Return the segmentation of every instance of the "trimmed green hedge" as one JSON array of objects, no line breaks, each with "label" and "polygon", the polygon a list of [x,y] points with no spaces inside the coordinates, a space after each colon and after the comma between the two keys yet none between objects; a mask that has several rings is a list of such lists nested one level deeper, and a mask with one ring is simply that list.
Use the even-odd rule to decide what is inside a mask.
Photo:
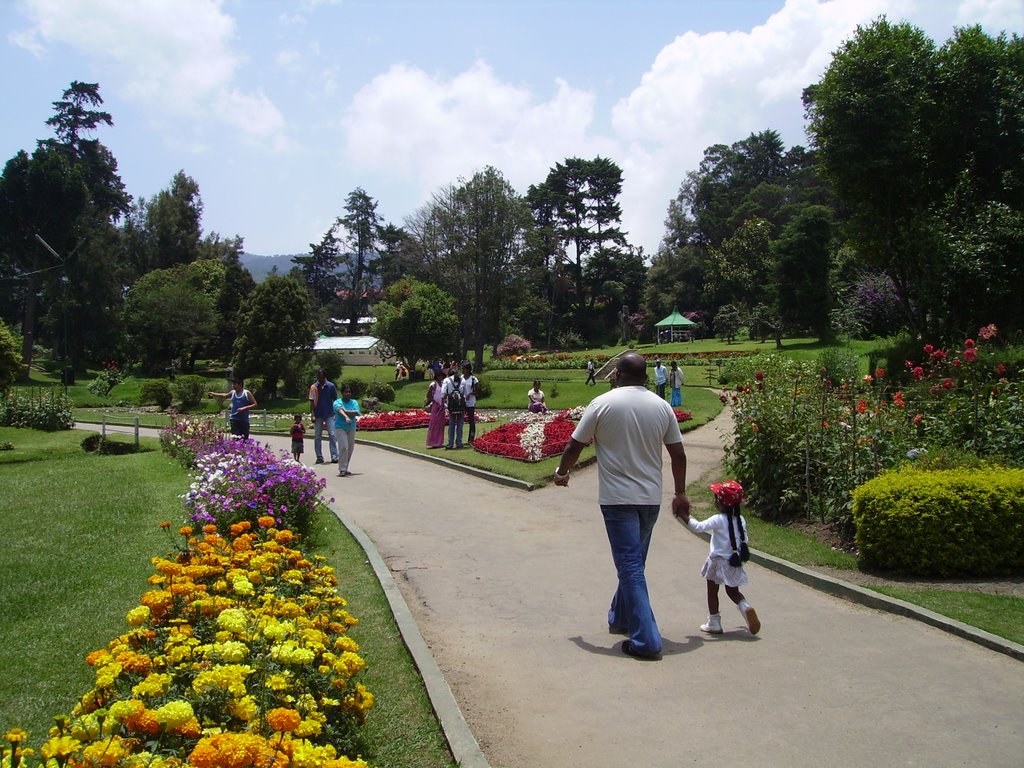
[{"label": "trimmed green hedge", "polygon": [[948,577],[989,577],[1024,574],[1024,470],[998,468],[922,471],[910,467],[881,475],[858,487],[853,493],[853,515],[861,567],[908,575]]}]

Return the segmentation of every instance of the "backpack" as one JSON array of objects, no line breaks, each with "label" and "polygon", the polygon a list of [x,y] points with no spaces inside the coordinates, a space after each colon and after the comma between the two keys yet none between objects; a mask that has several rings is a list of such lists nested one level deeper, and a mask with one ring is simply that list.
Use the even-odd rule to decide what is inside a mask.
[{"label": "backpack", "polygon": [[453,379],[453,388],[447,397],[447,406],[450,413],[461,413],[465,411],[466,405],[461,383],[456,383]]}]

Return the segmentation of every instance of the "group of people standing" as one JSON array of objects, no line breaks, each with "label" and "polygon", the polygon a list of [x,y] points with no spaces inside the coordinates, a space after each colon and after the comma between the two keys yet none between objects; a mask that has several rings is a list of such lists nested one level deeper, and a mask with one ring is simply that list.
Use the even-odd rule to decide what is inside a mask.
[{"label": "group of people standing", "polygon": [[683,371],[676,361],[670,361],[671,369],[666,369],[659,357],[654,368],[656,390],[659,397],[665,399],[666,386],[671,390],[670,403],[672,407],[682,406],[682,389],[684,382],[684,376]]},{"label": "group of people standing", "polygon": [[[475,412],[477,398],[480,392],[480,381],[473,373],[472,364],[464,362],[460,371],[458,367],[453,366],[447,369],[440,367],[433,367],[433,380],[428,386],[424,406],[430,414],[425,447],[432,449],[443,447],[447,450],[464,449],[463,434],[464,425],[468,424],[468,443],[472,444],[476,437],[476,425]],[[445,427],[447,423],[447,443],[445,443]]]}]

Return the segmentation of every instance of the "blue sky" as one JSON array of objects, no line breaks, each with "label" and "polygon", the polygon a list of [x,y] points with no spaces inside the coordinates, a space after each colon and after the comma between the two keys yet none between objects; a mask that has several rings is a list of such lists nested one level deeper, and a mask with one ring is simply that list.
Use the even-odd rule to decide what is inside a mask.
[{"label": "blue sky", "polygon": [[51,135],[45,121],[70,81],[97,82],[115,125],[96,134],[117,157],[122,178],[133,197],[152,197],[181,169],[198,182],[204,203],[203,231],[244,237],[246,252],[266,255],[305,252],[343,212],[345,196],[357,187],[367,190],[385,221],[400,225],[438,190],[493,164],[521,194],[566,157],[610,157],[624,170],[623,221],[631,242],[653,255],[661,238],[667,205],[710,143],[731,143],[768,127],[779,131],[787,146],[806,143],[800,91],[819,78],[835,49],[856,27],[883,14],[918,25],[940,45],[958,25],[981,23],[988,33],[1024,33],[1024,3],[1017,0],[267,0],[0,0],[3,119],[0,123],[0,161]]}]

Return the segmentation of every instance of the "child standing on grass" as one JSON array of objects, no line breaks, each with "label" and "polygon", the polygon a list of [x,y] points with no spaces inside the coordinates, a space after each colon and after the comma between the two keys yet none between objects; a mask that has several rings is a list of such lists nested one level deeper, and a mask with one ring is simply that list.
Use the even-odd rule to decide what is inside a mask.
[{"label": "child standing on grass", "polygon": [[303,443],[305,432],[305,428],[302,421],[302,414],[297,412],[294,416],[294,421],[290,428],[291,446],[291,450],[294,460],[301,463],[301,458],[303,451]]},{"label": "child standing on grass", "polygon": [[710,552],[701,572],[706,581],[709,616],[707,622],[700,627],[701,631],[711,634],[723,634],[719,607],[719,587],[724,584],[727,596],[736,604],[751,634],[757,634],[761,625],[754,609],[739,590],[740,586],[748,583],[748,578],[742,563],[749,558],[746,524],[739,510],[743,497],[743,487],[733,479],[724,482],[711,484],[709,488],[714,495],[717,513],[704,521],[697,521],[689,517],[684,518],[690,529],[696,532],[711,531]]}]

